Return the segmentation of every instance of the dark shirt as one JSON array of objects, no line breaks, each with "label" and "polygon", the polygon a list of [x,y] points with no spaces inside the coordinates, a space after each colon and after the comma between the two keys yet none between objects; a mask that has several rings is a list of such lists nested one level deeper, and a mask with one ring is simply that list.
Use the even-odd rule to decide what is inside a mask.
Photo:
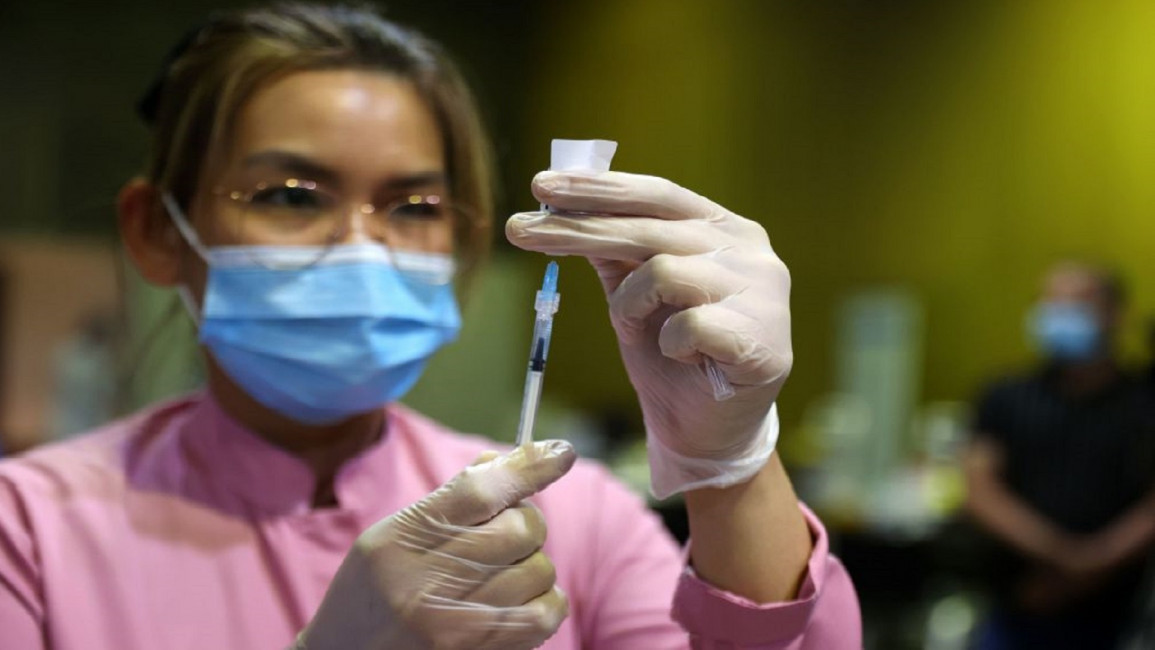
[{"label": "dark shirt", "polygon": [[[1008,487],[1041,515],[1072,534],[1089,534],[1102,530],[1155,488],[1155,390],[1148,383],[1124,374],[1097,393],[1075,397],[1060,390],[1054,370],[1045,370],[1031,375],[999,381],[988,389],[977,407],[975,430],[999,444],[1004,454],[1002,477]],[[1127,570],[1095,597],[1098,611],[1118,613],[1134,595],[1137,571]],[[991,568],[996,572],[995,584],[1004,597],[1028,565],[1006,548]],[[1085,610],[1092,603],[1084,602],[1079,605]]]},{"label": "dark shirt", "polygon": [[1010,489],[1052,522],[1073,533],[1092,533],[1100,530],[1155,488],[1155,391],[1146,383],[1124,375],[1096,394],[1072,398],[1060,391],[1053,372],[1045,371],[1023,378],[1004,380],[989,388],[977,410],[976,431],[998,443],[1004,451],[1003,477]]}]

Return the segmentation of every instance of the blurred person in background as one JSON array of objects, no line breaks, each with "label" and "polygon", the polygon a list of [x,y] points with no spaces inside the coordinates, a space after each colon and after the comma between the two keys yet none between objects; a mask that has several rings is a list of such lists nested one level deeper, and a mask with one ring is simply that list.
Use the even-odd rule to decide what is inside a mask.
[{"label": "blurred person in background", "polygon": [[1155,401],[1150,386],[1122,369],[1116,357],[1115,338],[1125,301],[1120,281],[1110,273],[1088,265],[1070,262],[1058,265],[1046,274],[1041,299],[1029,316],[1029,331],[1046,358],[1036,371],[992,384],[977,406],[974,436],[964,459],[968,488],[967,507],[975,522],[996,540],[1003,550],[995,566],[996,604],[978,643],[983,650],[1033,648],[1064,649],[1114,648],[1137,598],[1142,561],[1155,540]]},{"label": "blurred person in background", "polygon": [[[560,212],[515,214],[506,225],[506,237],[525,250],[590,257],[606,291],[619,346],[645,416],[654,493],[685,495],[693,541],[685,559],[642,502],[559,440],[498,454],[487,440],[455,433],[396,404],[435,351],[455,337],[459,324],[456,299],[490,242],[490,166],[478,115],[459,75],[436,44],[365,9],[291,4],[218,14],[177,48],[140,108],[154,139],[145,174],[125,185],[117,202],[123,247],[146,281],[179,290],[197,324],[208,369],[208,390],[140,412],[75,439],[0,463],[0,647],[28,649],[259,648],[636,648],[739,647],[842,650],[862,645],[856,596],[817,519],[799,505],[778,457],[775,400],[791,368],[788,274],[760,226],[666,180],[623,173],[539,174],[532,194]],[[700,368],[706,355],[717,361],[737,395],[716,401]]]}]

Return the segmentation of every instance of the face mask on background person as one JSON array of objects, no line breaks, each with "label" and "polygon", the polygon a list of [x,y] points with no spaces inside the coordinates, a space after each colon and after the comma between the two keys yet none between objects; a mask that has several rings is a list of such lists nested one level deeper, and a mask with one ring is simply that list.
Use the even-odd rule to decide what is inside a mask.
[{"label": "face mask on background person", "polygon": [[1049,359],[1059,361],[1083,361],[1091,359],[1100,353],[1102,344],[1102,332],[1095,313],[1092,308],[1082,303],[1051,301],[1039,304],[1031,313],[1028,319],[1028,330],[1031,337],[1041,350]]},{"label": "face mask on background person", "polygon": [[330,423],[377,408],[404,395],[419,378],[428,360],[440,347],[456,339],[460,326],[460,315],[451,282],[455,264],[451,254],[393,251],[376,242],[325,246],[204,246],[170,194],[162,198],[184,239],[208,264],[207,282],[199,310],[187,287],[180,287],[182,298],[198,323],[198,337],[229,377],[261,404],[296,421],[312,424]]}]

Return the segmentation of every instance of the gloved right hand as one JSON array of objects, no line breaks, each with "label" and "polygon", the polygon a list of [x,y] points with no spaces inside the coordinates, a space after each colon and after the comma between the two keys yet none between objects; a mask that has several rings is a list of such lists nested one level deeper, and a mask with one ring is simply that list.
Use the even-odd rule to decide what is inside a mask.
[{"label": "gloved right hand", "polygon": [[[660,499],[696,489],[726,487],[751,480],[771,460],[779,432],[775,402],[793,366],[789,301],[791,278],[762,226],[668,180],[652,176],[614,172],[589,173],[549,171],[536,175],[532,188],[536,199],[558,211],[515,214],[505,224],[508,240],[519,248],[554,255],[587,256],[602,282],[625,366],[639,399],[646,428],[652,492]],[[707,358],[737,393],[730,400],[717,400],[705,373]]]},{"label": "gloved right hand", "polygon": [[532,504],[521,502],[563,476],[577,460],[572,446],[562,441],[546,441],[502,455],[489,452],[437,490],[415,504],[373,525],[360,536],[335,576],[316,615],[298,639],[297,648],[315,650],[535,648],[554,634],[569,611],[565,596],[555,584],[555,568],[541,550],[547,533],[544,518]]}]

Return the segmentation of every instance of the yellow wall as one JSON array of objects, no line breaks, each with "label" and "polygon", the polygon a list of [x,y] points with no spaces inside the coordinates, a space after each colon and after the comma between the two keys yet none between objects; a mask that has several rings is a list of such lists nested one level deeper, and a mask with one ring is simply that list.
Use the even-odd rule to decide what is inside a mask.
[{"label": "yellow wall", "polygon": [[[799,3],[747,1],[624,0],[555,8],[548,25],[526,44],[527,55],[542,58],[538,92],[527,100],[535,109],[522,137],[523,158],[544,160],[550,137],[606,137],[621,141],[615,168],[668,176],[765,225],[794,275],[796,370],[782,402],[789,423],[807,401],[833,384],[833,313],[839,297],[859,287],[887,284],[910,287],[926,303],[927,329],[924,398],[968,398],[984,378],[1030,359],[1021,321],[1045,265],[1067,255],[1114,262],[1132,281],[1134,301],[1125,344],[1131,358],[1145,355],[1140,319],[1155,309],[1155,169],[1155,4],[1139,0],[993,3],[886,3]],[[564,299],[552,361],[552,387],[588,407],[621,403],[626,385],[595,277],[575,259],[563,265]]]}]

